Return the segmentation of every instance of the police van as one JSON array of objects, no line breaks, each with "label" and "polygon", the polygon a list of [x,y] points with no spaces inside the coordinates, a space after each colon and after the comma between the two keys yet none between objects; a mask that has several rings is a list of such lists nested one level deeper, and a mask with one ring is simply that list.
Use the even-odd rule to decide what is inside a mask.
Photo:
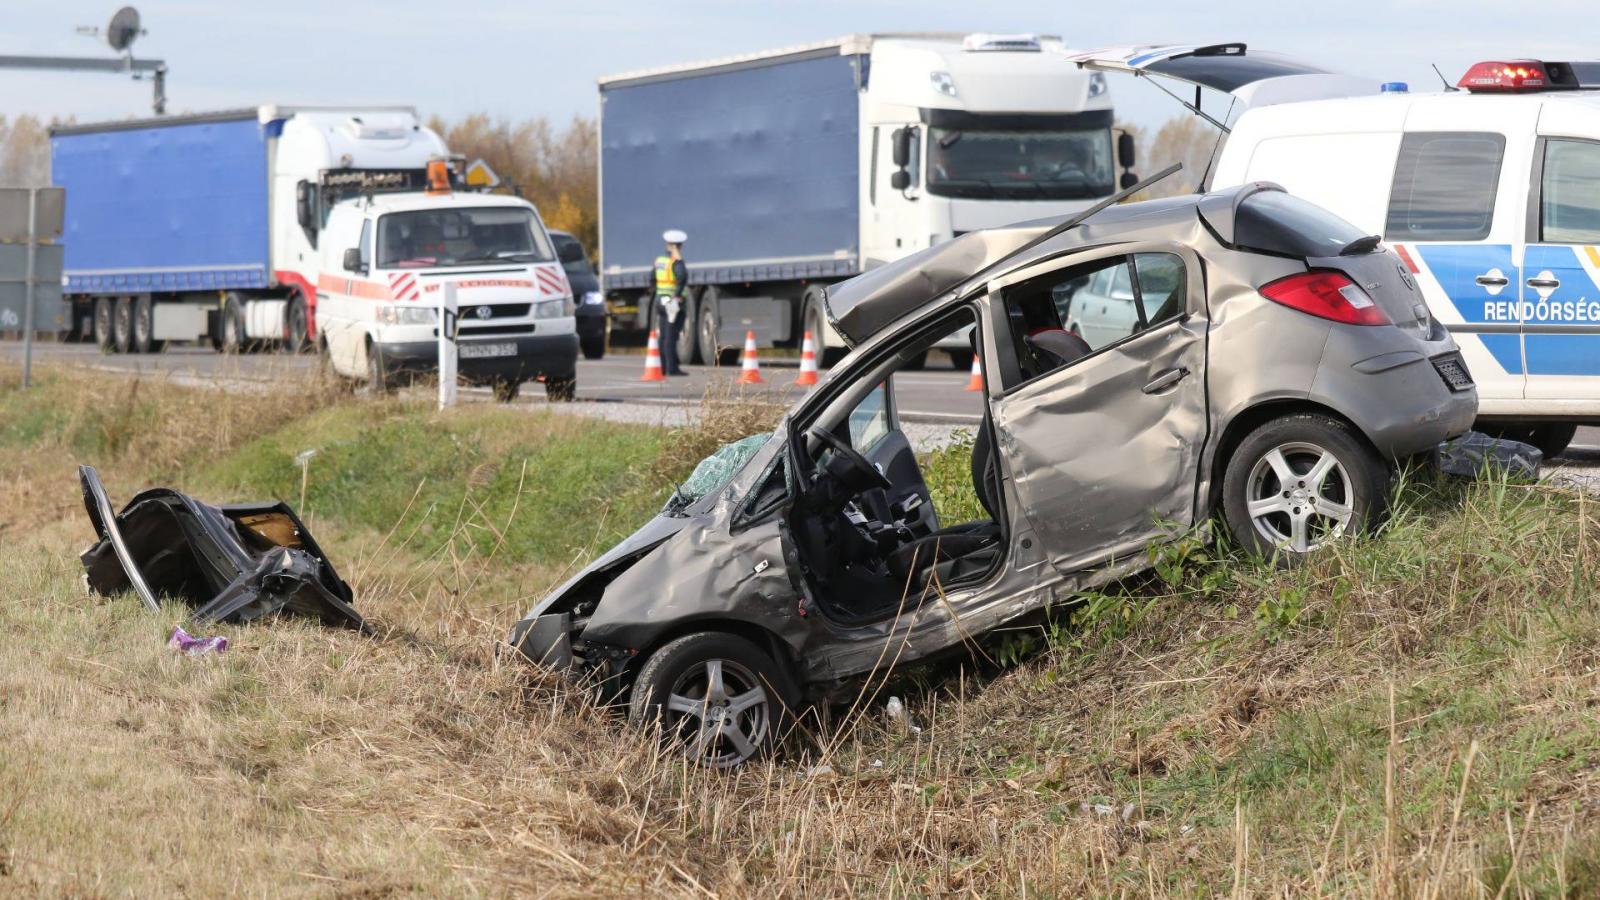
[{"label": "police van", "polygon": [[1143,48],[1137,54],[1102,51],[1085,66],[1173,77],[1234,95],[1250,107],[1229,124],[1207,116],[1231,131],[1212,163],[1211,186],[1220,188],[1250,181],[1272,181],[1381,237],[1395,249],[1427,300],[1426,314],[1453,333],[1476,380],[1480,397],[1479,428],[1535,444],[1552,457],[1567,447],[1577,425],[1600,423],[1600,89],[1600,62],[1491,61],[1474,64],[1451,90],[1411,94],[1403,84],[1360,84],[1281,57],[1246,53],[1243,44],[1214,47]]}]

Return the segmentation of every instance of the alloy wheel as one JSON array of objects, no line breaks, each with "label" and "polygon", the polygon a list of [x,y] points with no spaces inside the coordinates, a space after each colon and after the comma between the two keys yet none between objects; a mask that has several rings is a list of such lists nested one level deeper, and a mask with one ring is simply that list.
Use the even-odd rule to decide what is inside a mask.
[{"label": "alloy wheel", "polygon": [[681,743],[690,756],[700,763],[717,768],[731,768],[753,757],[767,740],[772,724],[772,711],[768,692],[753,672],[736,661],[713,658],[689,668],[675,681],[665,703],[667,733]]},{"label": "alloy wheel", "polygon": [[1248,479],[1247,511],[1254,528],[1272,545],[1299,553],[1307,553],[1319,549],[1344,534],[1354,515],[1355,501],[1350,477],[1344,466],[1332,452],[1313,443],[1291,442],[1274,447],[1257,460]]}]

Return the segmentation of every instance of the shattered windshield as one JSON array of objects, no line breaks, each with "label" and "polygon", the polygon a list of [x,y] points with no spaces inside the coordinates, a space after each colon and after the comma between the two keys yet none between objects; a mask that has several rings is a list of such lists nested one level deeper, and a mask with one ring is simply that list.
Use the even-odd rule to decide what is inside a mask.
[{"label": "shattered windshield", "polygon": [[750,436],[725,445],[701,461],[686,480],[676,489],[662,511],[668,515],[677,513],[696,501],[724,487],[754,454],[773,437],[769,432]]},{"label": "shattered windshield", "polygon": [[930,132],[928,147],[927,188],[933,194],[952,197],[1069,199],[1105,196],[1114,190],[1110,128],[1079,130],[968,130],[934,127]]}]

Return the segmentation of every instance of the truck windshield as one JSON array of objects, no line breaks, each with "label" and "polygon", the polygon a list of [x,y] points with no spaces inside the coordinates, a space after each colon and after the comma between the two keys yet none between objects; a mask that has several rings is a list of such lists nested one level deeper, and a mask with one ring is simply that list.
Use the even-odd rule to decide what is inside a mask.
[{"label": "truck windshield", "polygon": [[378,267],[383,268],[413,268],[480,264],[488,262],[547,262],[555,259],[548,235],[529,209],[512,207],[471,207],[390,213],[380,217],[378,233]]},{"label": "truck windshield", "polygon": [[1067,199],[1104,197],[1115,190],[1110,128],[1046,130],[1015,130],[930,127],[927,155],[927,190],[934,195],[955,197],[1022,199]]}]

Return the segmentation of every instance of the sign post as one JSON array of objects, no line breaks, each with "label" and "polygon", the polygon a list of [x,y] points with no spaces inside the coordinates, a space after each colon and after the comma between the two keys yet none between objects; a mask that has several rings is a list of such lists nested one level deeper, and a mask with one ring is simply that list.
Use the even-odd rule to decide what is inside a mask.
[{"label": "sign post", "polygon": [[28,214],[24,294],[23,337],[23,361],[22,388],[29,388],[31,380],[31,354],[33,339],[35,316],[36,253],[38,242],[37,226],[38,204],[38,188],[29,188],[28,193]]},{"label": "sign post", "polygon": [[446,282],[440,292],[438,356],[439,406],[441,410],[455,404],[457,397],[457,376],[458,366],[456,336],[458,309],[457,287],[454,282]]}]

